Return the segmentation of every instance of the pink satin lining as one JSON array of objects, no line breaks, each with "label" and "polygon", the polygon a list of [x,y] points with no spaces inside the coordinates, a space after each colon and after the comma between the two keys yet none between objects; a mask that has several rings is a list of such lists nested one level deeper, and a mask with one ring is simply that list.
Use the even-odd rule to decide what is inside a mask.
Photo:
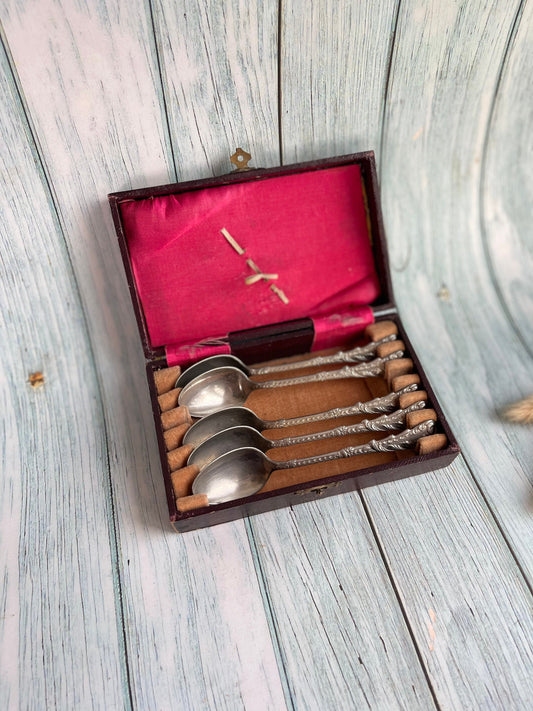
[{"label": "pink satin lining", "polygon": [[231,350],[228,343],[222,343],[218,345],[211,345],[203,343],[199,343],[192,345],[172,345],[166,348],[166,358],[168,366],[177,365],[185,366],[207,357],[217,355],[230,354]]},{"label": "pink satin lining", "polygon": [[338,347],[351,345],[354,335],[360,333],[368,325],[374,322],[374,317],[373,312],[370,307],[365,306],[354,308],[352,311],[332,314],[325,317],[320,317],[313,320],[315,335],[313,343],[312,350],[320,350],[334,347]]},{"label": "pink satin lining", "polygon": [[[358,314],[357,307],[371,303],[378,296],[379,286],[370,245],[359,165],[350,165],[228,185],[122,203],[121,209],[137,287],[142,304],[152,347],[165,346],[174,354],[190,352],[191,345],[225,335],[229,332],[306,317],[317,319],[334,314]],[[247,259],[252,260],[263,274],[279,276],[274,280],[259,279],[248,286],[245,279],[256,274]],[[239,255],[221,233],[224,227],[246,252]],[[287,298],[286,304],[271,288],[274,284]],[[323,338],[323,329],[319,326],[317,338]]]}]

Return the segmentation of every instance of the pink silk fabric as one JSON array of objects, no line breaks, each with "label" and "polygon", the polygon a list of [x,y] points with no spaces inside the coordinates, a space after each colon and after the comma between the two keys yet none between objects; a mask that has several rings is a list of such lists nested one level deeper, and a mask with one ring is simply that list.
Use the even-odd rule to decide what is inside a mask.
[{"label": "pink silk fabric", "polygon": [[228,342],[216,345],[212,345],[208,342],[200,342],[192,345],[180,345],[172,344],[166,348],[166,358],[168,366],[177,365],[186,366],[197,361],[211,356],[218,355],[231,354],[231,349]]},{"label": "pink silk fabric", "polygon": [[352,307],[349,311],[331,314],[327,316],[319,317],[313,319],[314,332],[314,338],[312,346],[312,350],[319,350],[336,347],[342,347],[351,345],[354,335],[363,331],[365,327],[374,322],[374,317],[372,309],[368,306]]},{"label": "pink silk fabric", "polygon": [[[370,244],[359,166],[350,165],[202,189],[122,203],[121,210],[137,288],[141,301],[152,347],[165,346],[169,352],[187,351],[199,342],[223,338],[230,332],[309,316],[321,323],[321,334],[331,315],[336,329],[342,321],[334,315],[341,314],[348,323],[352,311],[357,322],[361,310],[356,307],[370,304],[379,294],[379,285]],[[248,285],[245,280],[256,273],[246,260],[252,260],[262,274],[278,276],[271,280],[260,279]],[[221,232],[224,227],[245,252],[241,255],[230,245]],[[287,304],[270,288],[273,283],[286,296]],[[370,316],[363,310],[366,323]]]}]

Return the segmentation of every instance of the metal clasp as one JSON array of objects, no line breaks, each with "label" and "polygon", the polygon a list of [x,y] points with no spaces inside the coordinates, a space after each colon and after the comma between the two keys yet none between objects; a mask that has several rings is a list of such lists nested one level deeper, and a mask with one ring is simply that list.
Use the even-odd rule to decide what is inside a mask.
[{"label": "metal clasp", "polygon": [[329,489],[334,488],[338,486],[340,482],[331,482],[333,483],[322,485],[316,486],[311,488],[300,491],[295,492],[295,495],[301,495],[314,494],[317,496],[322,496],[328,488]]}]

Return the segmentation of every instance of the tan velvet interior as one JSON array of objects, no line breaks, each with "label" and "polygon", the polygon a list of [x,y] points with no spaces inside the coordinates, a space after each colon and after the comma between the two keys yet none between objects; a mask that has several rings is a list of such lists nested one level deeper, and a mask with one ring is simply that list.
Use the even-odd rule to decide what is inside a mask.
[{"label": "tan velvet interior", "polygon": [[[317,413],[337,407],[346,407],[360,401],[365,401],[390,393],[390,386],[385,377],[354,378],[335,381],[310,383],[282,388],[255,390],[244,404],[265,420],[284,419]],[[390,453],[374,453],[336,460],[330,462],[274,471],[261,492],[277,490],[294,485],[310,488],[321,479],[414,456],[415,450]],[[191,486],[198,468],[187,466],[186,461],[191,447],[181,446],[181,439],[188,426],[181,421],[171,434],[165,426],[165,440],[176,446],[168,452],[168,461],[176,499],[192,495]],[[272,460],[281,461],[312,456],[386,437],[390,432],[377,433],[364,433],[269,450],[267,454]],[[264,430],[263,436],[272,439],[323,431],[341,424],[354,424],[377,415],[361,415],[278,429]],[[320,368],[306,368],[298,371],[298,376],[318,372]],[[194,500],[180,503],[178,508],[183,511],[185,506],[194,506]],[[254,378],[258,381],[271,379],[272,375]],[[309,357],[305,355],[285,360],[287,362]],[[275,377],[292,377],[294,372]],[[163,401],[172,400],[169,391]],[[163,421],[169,413],[162,413]],[[336,352],[331,350],[322,353]],[[329,366],[334,369],[340,366]]]}]

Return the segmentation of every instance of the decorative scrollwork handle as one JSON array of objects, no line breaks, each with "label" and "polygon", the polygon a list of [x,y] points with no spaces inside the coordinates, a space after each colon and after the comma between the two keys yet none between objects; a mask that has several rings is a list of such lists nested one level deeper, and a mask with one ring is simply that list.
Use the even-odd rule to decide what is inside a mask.
[{"label": "decorative scrollwork handle", "polygon": [[374,356],[379,345],[393,341],[397,339],[396,334],[390,334],[377,341],[368,344],[364,346],[358,347],[327,356],[319,356],[295,362],[276,365],[259,367],[249,366],[250,375],[263,375],[300,369],[310,367],[320,366],[339,363],[355,363],[365,361],[370,357]]},{"label": "decorative scrollwork handle", "polygon": [[421,400],[403,409],[398,410],[390,415],[386,414],[371,420],[366,419],[354,425],[343,425],[321,432],[289,437],[271,441],[273,447],[283,447],[333,438],[371,431],[375,432],[401,429],[405,424],[406,413],[423,409],[426,405],[425,401]]},{"label": "decorative scrollwork handle", "polygon": [[398,350],[383,358],[376,358],[370,362],[366,362],[353,366],[345,366],[338,370],[322,372],[310,375],[278,380],[267,381],[260,383],[253,383],[257,389],[284,387],[294,385],[304,384],[312,382],[325,382],[331,380],[350,378],[356,378],[374,377],[383,374],[385,365],[390,360],[404,358],[404,351]]},{"label": "decorative scrollwork handle", "polygon": [[412,448],[420,438],[434,433],[435,422],[430,419],[416,426],[394,435],[390,435],[382,440],[373,440],[362,445],[344,448],[335,452],[304,458],[275,463],[275,469],[286,469],[309,465],[322,463],[339,459],[352,457],[357,455],[378,452],[380,453],[408,449]]},{"label": "decorative scrollwork handle", "polygon": [[335,408],[319,413],[299,417],[267,421],[263,422],[264,429],[277,429],[292,426],[303,425],[348,416],[363,414],[373,414],[390,412],[397,408],[399,403],[399,399],[402,394],[416,391],[418,387],[417,383],[413,383],[396,392],[392,392],[384,396],[376,398],[366,402],[360,402],[348,407],[340,408]]}]

